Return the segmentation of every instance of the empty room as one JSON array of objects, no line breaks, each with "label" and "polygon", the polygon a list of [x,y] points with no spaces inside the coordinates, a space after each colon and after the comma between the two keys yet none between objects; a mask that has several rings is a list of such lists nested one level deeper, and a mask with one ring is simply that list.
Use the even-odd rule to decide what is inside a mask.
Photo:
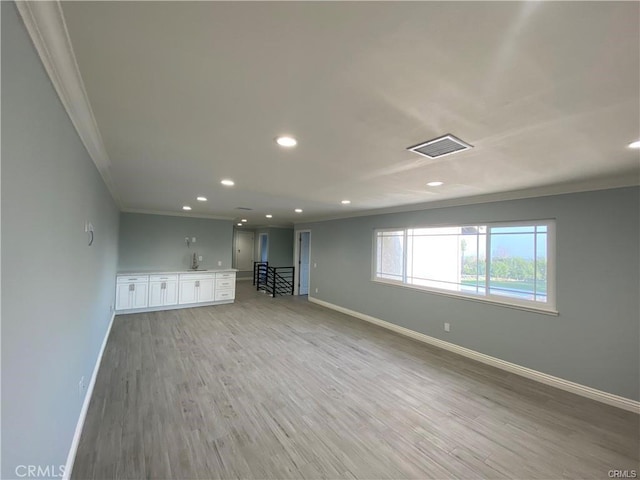
[{"label": "empty room", "polygon": [[640,2],[364,2],[67,1],[1,1],[1,479],[585,479],[639,478],[640,458]]}]

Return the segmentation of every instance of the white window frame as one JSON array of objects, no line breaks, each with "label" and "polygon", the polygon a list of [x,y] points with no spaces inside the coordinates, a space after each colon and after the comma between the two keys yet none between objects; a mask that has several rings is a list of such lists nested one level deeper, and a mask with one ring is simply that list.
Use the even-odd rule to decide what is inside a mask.
[{"label": "white window frame", "polygon": [[[372,241],[372,256],[371,281],[377,283],[430,293],[486,303],[552,315],[558,315],[556,299],[556,219],[543,219],[541,220],[489,222],[470,222],[462,224],[444,224],[401,227],[377,228],[373,230]],[[424,228],[439,228],[468,227],[471,226],[486,226],[485,294],[477,294],[440,289],[435,287],[421,286],[407,283],[407,264],[408,254],[407,250],[408,236],[408,230]],[[546,303],[491,294],[489,286],[489,267],[491,259],[491,229],[503,227],[517,227],[520,226],[547,226],[547,299]],[[390,232],[404,231],[403,260],[402,281],[382,278],[377,277],[377,240],[379,232]]]}]

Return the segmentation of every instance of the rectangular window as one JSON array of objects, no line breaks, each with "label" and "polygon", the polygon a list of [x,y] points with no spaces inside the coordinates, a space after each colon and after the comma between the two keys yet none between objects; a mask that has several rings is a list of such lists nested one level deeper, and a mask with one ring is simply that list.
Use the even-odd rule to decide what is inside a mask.
[{"label": "rectangular window", "polygon": [[374,281],[397,284],[425,290],[490,301],[538,310],[555,312],[555,298],[553,287],[555,224],[553,220],[530,222],[516,222],[480,225],[375,230]]}]

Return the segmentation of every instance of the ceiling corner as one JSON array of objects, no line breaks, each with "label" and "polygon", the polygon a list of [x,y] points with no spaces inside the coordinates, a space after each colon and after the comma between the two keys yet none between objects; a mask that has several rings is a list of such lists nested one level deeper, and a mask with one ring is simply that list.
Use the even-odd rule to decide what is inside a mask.
[{"label": "ceiling corner", "polygon": [[68,33],[60,0],[43,2],[37,1],[20,1],[15,3],[48,75],[64,107],[89,155],[96,166],[118,207],[122,207],[117,189],[111,175],[111,163],[105,148],[91,107]]}]

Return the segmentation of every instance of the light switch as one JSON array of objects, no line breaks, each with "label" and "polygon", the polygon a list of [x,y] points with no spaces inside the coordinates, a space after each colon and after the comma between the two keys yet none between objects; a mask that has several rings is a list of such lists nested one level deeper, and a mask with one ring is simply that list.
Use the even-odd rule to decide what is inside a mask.
[{"label": "light switch", "polygon": [[196,237],[192,237],[192,243],[196,243]]},{"label": "light switch", "polygon": [[198,260],[201,261],[203,260],[203,257],[202,256],[198,256]]},{"label": "light switch", "polygon": [[315,267],[313,268],[317,268],[317,263],[314,262],[313,266]]}]

